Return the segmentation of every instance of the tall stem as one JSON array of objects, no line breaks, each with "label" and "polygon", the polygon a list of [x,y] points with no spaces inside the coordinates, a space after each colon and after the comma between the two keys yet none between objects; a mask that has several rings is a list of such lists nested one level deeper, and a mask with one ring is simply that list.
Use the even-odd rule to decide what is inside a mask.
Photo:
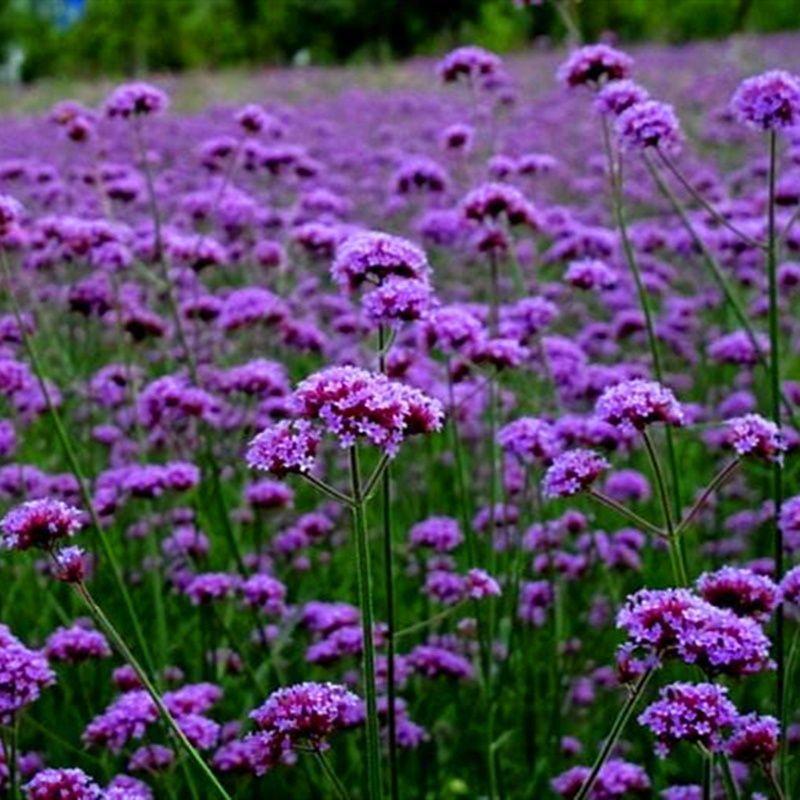
[{"label": "tall stem", "polygon": [[[383,535],[384,575],[386,598],[387,632],[387,700],[388,756],[391,800],[399,800],[399,778],[397,760],[395,662],[395,638],[396,621],[394,583],[393,546],[391,505],[391,479],[390,466],[388,462],[382,472],[381,481]],[[380,325],[378,330],[379,364],[381,373],[386,373],[386,339],[384,326]]]},{"label": "tall stem", "polygon": [[349,793],[344,785],[337,775],[327,758],[326,754],[317,747],[314,752],[316,758],[326,776],[334,788],[340,800],[350,800]]},{"label": "tall stem", "polygon": [[642,696],[650,679],[656,670],[656,666],[651,666],[641,675],[616,718],[591,769],[589,774],[573,800],[586,800],[594,785],[600,772],[611,754],[638,702]]},{"label": "tall stem", "polygon": [[668,538],[668,544],[673,557],[675,569],[675,578],[679,585],[684,586],[688,585],[688,576],[681,550],[677,547],[678,541],[670,508],[668,493],[664,474],[654,446],[648,432],[644,429],[642,435],[656,482],[657,492],[661,505]]},{"label": "tall stem", "polygon": [[349,451],[350,461],[350,474],[353,502],[353,516],[357,550],[357,565],[363,641],[364,686],[366,701],[367,755],[368,784],[369,788],[368,796],[373,800],[379,800],[382,796],[379,729],[375,672],[375,655],[373,635],[373,605],[369,545],[362,492],[358,450],[354,445]]},{"label": "tall stem", "polygon": [[[778,304],[776,214],[775,209],[775,198],[777,163],[777,134],[772,130],[769,134],[768,208],[767,268],[768,278],[769,310],[771,415],[774,423],[780,430],[781,424],[779,310]],[[781,741],[785,750],[786,722],[784,704],[785,677],[784,638],[784,611],[782,602],[776,609],[775,645],[776,661],[776,700],[777,716],[781,726]],[[783,537],[779,520],[783,497],[782,463],[774,460],[772,468],[773,477],[775,581],[780,582],[783,576]]]},{"label": "tall stem", "polygon": [[703,800],[712,800],[713,761],[713,753],[709,752],[704,752],[702,762],[703,769],[702,780],[702,796]]},{"label": "tall stem", "polygon": [[133,669],[142,685],[148,693],[173,734],[189,756],[201,770],[217,794],[225,800],[231,800],[230,796],[196,749],[190,742],[164,703],[159,693],[126,644],[122,637],[97,603],[83,583],[74,584],[78,594],[84,602],[95,620],[108,636],[121,656]]}]

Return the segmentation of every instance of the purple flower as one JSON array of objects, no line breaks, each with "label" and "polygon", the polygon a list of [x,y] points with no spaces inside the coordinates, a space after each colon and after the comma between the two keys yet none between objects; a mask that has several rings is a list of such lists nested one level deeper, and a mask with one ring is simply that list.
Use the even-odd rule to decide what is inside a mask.
[{"label": "purple flower", "polygon": [[55,683],[55,676],[46,659],[41,653],[27,648],[13,635],[7,626],[0,624],[0,723],[8,725],[15,714],[38,699],[43,689]]},{"label": "purple flower", "polygon": [[55,555],[56,563],[54,567],[54,575],[57,580],[68,583],[77,583],[84,580],[88,571],[88,556],[82,548],[75,546],[69,546],[58,550]]},{"label": "purple flower", "polygon": [[713,573],[704,573],[696,582],[696,590],[706,601],[717,607],[730,609],[740,616],[751,617],[761,622],[767,622],[779,600],[779,590],[772,580],[746,569],[725,566]]},{"label": "purple flower", "polygon": [[103,796],[103,800],[153,800],[153,792],[145,783],[130,776],[126,775],[116,775],[108,785]]},{"label": "purple flower", "polygon": [[784,547],[790,552],[795,552],[800,550],[800,495],[797,495],[784,501],[779,518],[779,525],[784,538]]},{"label": "purple flower", "polygon": [[284,420],[258,434],[250,443],[246,455],[246,461],[251,468],[270,472],[280,477],[293,472],[306,473],[313,467],[320,436],[313,428],[310,423],[303,420]]},{"label": "purple flower", "polygon": [[111,650],[105,637],[100,632],[78,624],[70,628],[60,627],[49,636],[45,644],[44,653],[49,660],[73,664],[92,659],[106,658],[111,656]]},{"label": "purple flower", "polygon": [[482,223],[491,222],[503,216],[510,225],[525,224],[533,228],[537,227],[538,214],[534,207],[517,188],[509,184],[499,183],[485,183],[471,190],[463,199],[461,203],[461,210],[466,219]]},{"label": "purple flower", "polygon": [[[588,796],[589,800],[617,800],[635,795],[646,797],[650,795],[650,780],[642,767],[617,758],[611,758],[603,765]],[[574,798],[591,772],[589,767],[577,766],[569,769],[552,779],[550,784],[554,792],[567,800]]]},{"label": "purple flower", "polygon": [[502,593],[499,583],[484,570],[479,568],[472,568],[467,572],[465,583],[465,588],[468,595],[471,599],[477,600],[492,596],[498,596]]},{"label": "purple flower", "polygon": [[783,578],[780,585],[781,593],[783,601],[788,604],[800,609],[800,564],[787,572]]},{"label": "purple flower", "polygon": [[106,101],[105,108],[106,115],[111,118],[117,117],[125,119],[136,117],[155,115],[165,111],[169,103],[167,95],[158,88],[143,82],[135,82],[118,86],[111,94]]},{"label": "purple flower", "polygon": [[516,457],[525,464],[539,463],[548,464],[560,453],[561,447],[553,426],[547,421],[533,417],[522,417],[500,428],[497,434],[497,442],[504,451]]},{"label": "purple flower", "polygon": [[570,262],[563,278],[566,282],[577,288],[588,290],[593,289],[614,289],[619,282],[619,274],[604,262],[598,259],[582,259]]},{"label": "purple flower", "polygon": [[113,753],[119,753],[131,739],[142,739],[148,727],[158,719],[158,709],[149,694],[144,690],[137,689],[123,693],[107,707],[103,713],[95,717],[85,729],[82,738],[86,746],[105,747]]},{"label": "purple flower", "polygon": [[550,582],[545,579],[533,582],[526,582],[521,585],[517,612],[520,619],[536,627],[543,626],[547,618],[547,612],[554,602],[554,591]]},{"label": "purple flower", "polygon": [[780,730],[777,720],[770,716],[762,716],[752,713],[741,717],[736,721],[734,730],[726,745],[726,750],[729,756],[737,761],[748,763],[756,763],[767,767],[773,760],[778,752],[780,744]]},{"label": "purple flower", "polygon": [[410,529],[409,536],[410,542],[413,547],[428,547],[440,553],[450,552],[462,543],[463,537],[457,520],[449,517],[431,517],[416,524]]},{"label": "purple flower", "polygon": [[749,414],[744,416],[731,419],[726,421],[725,441],[740,457],[752,457],[767,461],[782,463],[784,453],[787,448],[785,439],[775,424],[756,414]]},{"label": "purple flower", "polygon": [[409,663],[417,673],[428,678],[445,677],[462,680],[471,679],[474,675],[474,670],[471,663],[461,655],[446,648],[433,645],[419,645],[410,652],[408,657]]},{"label": "purple flower", "polygon": [[99,786],[82,770],[75,768],[65,769],[44,769],[37,773],[34,777],[24,788],[27,800],[102,800],[104,795]]},{"label": "purple flower", "polygon": [[640,431],[651,424],[660,422],[678,427],[684,423],[684,412],[671,390],[656,382],[636,379],[619,383],[606,389],[596,403],[595,414],[599,419],[614,425],[629,425]]},{"label": "purple flower", "polygon": [[427,280],[408,279],[392,277],[364,295],[362,305],[366,317],[376,325],[402,321],[408,322],[423,319],[427,314],[433,303],[433,290]]},{"label": "purple flower", "polygon": [[283,612],[286,593],[286,586],[280,581],[272,576],[261,574],[256,574],[251,576],[241,584],[240,589],[246,604],[259,609],[267,614],[279,615]]},{"label": "purple flower", "polygon": [[216,601],[230,597],[236,591],[240,584],[240,580],[238,576],[225,573],[204,573],[194,577],[184,589],[184,593],[189,597],[193,605],[206,605]]},{"label": "purple flower", "polygon": [[738,720],[738,712],[728,697],[728,688],[706,683],[694,684],[678,682],[665,687],[660,692],[658,700],[647,707],[638,719],[640,724],[649,728],[657,739],[656,752],[664,758],[676,744],[682,742],[701,745],[712,752],[722,751],[725,731]]},{"label": "purple flower", "polygon": [[175,753],[171,748],[157,744],[148,744],[136,749],[132,754],[128,762],[128,770],[135,772],[144,772],[153,773],[168,769],[174,763],[175,757]]},{"label": "purple flower", "polygon": [[571,496],[586,490],[610,466],[606,459],[594,451],[583,449],[575,449],[564,452],[556,457],[544,476],[542,487],[545,496],[551,498]]},{"label": "purple flower", "polygon": [[655,148],[667,152],[673,152],[679,149],[682,141],[682,136],[678,119],[671,105],[653,100],[646,100],[632,105],[619,115],[615,124],[615,129],[622,148],[629,151],[639,151],[649,148]]},{"label": "purple flower", "polygon": [[580,48],[572,52],[566,61],[558,67],[557,76],[558,80],[568,88],[583,86],[596,87],[610,81],[618,81],[628,77],[633,65],[633,59],[626,54],[604,44],[592,44]]},{"label": "purple flower", "polygon": [[754,345],[753,338],[745,330],[737,330],[716,339],[709,344],[708,353],[713,360],[723,363],[752,366],[759,362],[759,350],[764,354],[769,354],[769,341],[760,333],[755,333],[755,338],[758,348]]},{"label": "purple flower", "polygon": [[454,82],[462,78],[473,81],[479,78],[491,76],[501,70],[502,62],[498,56],[480,47],[474,46],[464,46],[451,51],[437,64],[436,71],[441,80],[446,83]]},{"label": "purple flower", "polygon": [[646,477],[636,470],[619,470],[610,474],[604,485],[604,492],[613,499],[623,502],[642,502],[648,500],[651,495],[651,487]]},{"label": "purple flower", "polygon": [[331,276],[343,290],[355,290],[366,282],[379,283],[390,277],[404,278],[427,282],[430,272],[425,252],[408,240],[380,232],[366,232],[352,235],[338,247],[331,269]]},{"label": "purple flower", "polygon": [[643,87],[628,79],[610,81],[600,89],[594,99],[594,106],[598,113],[606,115],[618,116],[633,105],[649,99],[649,93]]},{"label": "purple flower", "polygon": [[3,539],[3,544],[7,549],[26,550],[32,547],[49,550],[61,539],[73,536],[82,526],[82,513],[77,509],[55,499],[31,500],[16,507],[7,513],[0,523]]},{"label": "purple flower", "polygon": [[739,121],[753,128],[764,131],[783,131],[796,127],[800,121],[800,81],[794,76],[783,70],[773,70],[744,80],[738,87],[731,101],[731,108]]}]

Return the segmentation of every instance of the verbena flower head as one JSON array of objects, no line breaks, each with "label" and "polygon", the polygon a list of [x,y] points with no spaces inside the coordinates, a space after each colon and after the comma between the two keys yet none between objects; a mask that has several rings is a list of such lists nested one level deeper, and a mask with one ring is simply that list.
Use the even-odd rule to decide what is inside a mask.
[{"label": "verbena flower head", "polygon": [[611,115],[616,117],[633,105],[649,99],[649,93],[640,85],[629,79],[610,81],[600,89],[594,99],[594,106],[598,113]]},{"label": "verbena flower head", "polygon": [[55,554],[54,576],[57,580],[68,583],[77,583],[83,581],[87,575],[88,567],[88,557],[86,553],[82,548],[75,546],[61,547]]},{"label": "verbena flower head", "polygon": [[782,598],[784,602],[795,607],[800,611],[800,564],[787,572],[783,578],[780,585]]},{"label": "verbena flower head", "polygon": [[362,305],[366,318],[376,325],[398,322],[409,322],[422,319],[426,316],[433,303],[433,290],[427,280],[396,278],[390,278],[364,295]]},{"label": "verbena flower head", "polygon": [[634,379],[616,384],[606,389],[597,401],[595,413],[598,418],[613,425],[629,425],[640,431],[651,424],[659,422],[674,426],[681,426],[684,421],[684,412],[671,390],[656,382],[639,379]]},{"label": "verbena flower head", "polygon": [[[602,766],[591,791],[588,796],[592,800],[616,800],[626,797],[649,797],[651,784],[646,771],[638,765],[616,758],[611,758]],[[591,771],[589,767],[577,766],[569,769],[552,779],[550,784],[554,792],[567,800],[575,797],[589,775]]]},{"label": "verbena flower head", "polygon": [[784,453],[787,447],[785,439],[775,424],[757,414],[749,414],[744,416],[731,419],[726,421],[725,441],[741,457],[754,458],[765,461],[782,463]]},{"label": "verbena flower head", "polygon": [[2,530],[3,544],[7,549],[24,550],[35,548],[48,550],[53,548],[60,540],[74,535],[82,526],[82,515],[80,511],[59,500],[47,498],[27,502],[14,508],[5,515],[0,524]]},{"label": "verbena flower head", "polygon": [[319,433],[307,420],[284,420],[260,432],[250,443],[246,455],[246,461],[251,468],[270,472],[280,477],[293,472],[304,473],[310,471],[314,464],[316,453],[321,437]]},{"label": "verbena flower head", "polygon": [[465,219],[483,223],[490,222],[502,217],[506,219],[510,225],[526,224],[532,227],[537,227],[538,215],[536,210],[531,202],[527,200],[520,190],[510,184],[492,182],[481,185],[471,190],[463,199],[461,203],[461,209]]},{"label": "verbena flower head", "polygon": [[781,131],[795,128],[800,122],[800,80],[794,75],[782,70],[773,70],[744,80],[738,87],[731,101],[731,107],[737,119],[744,124],[761,131]]},{"label": "verbena flower head", "polygon": [[436,71],[441,80],[447,83],[454,82],[462,78],[473,81],[479,78],[492,76],[501,69],[502,63],[499,57],[483,48],[476,46],[464,46],[451,51],[437,64]]},{"label": "verbena flower head", "polygon": [[595,289],[613,289],[619,282],[619,275],[615,270],[599,259],[582,259],[570,262],[563,278],[566,282],[577,288],[588,290]]},{"label": "verbena flower head", "polygon": [[168,107],[169,101],[167,95],[155,86],[142,82],[134,82],[118,86],[107,99],[105,105],[105,112],[108,117],[128,119],[132,117],[150,116],[160,114]]},{"label": "verbena flower head", "polygon": [[47,660],[41,653],[27,648],[13,635],[7,626],[0,624],[0,724],[9,724],[15,714],[38,699],[43,689],[55,683],[55,675],[49,666]]},{"label": "verbena flower head", "polygon": [[551,498],[572,496],[589,488],[610,465],[607,460],[595,451],[580,448],[566,451],[556,457],[544,476],[542,487],[545,496]]},{"label": "verbena flower head", "polygon": [[751,618],[739,618],[732,611],[717,608],[686,589],[649,590],[643,589],[629,596],[617,616],[617,627],[627,631],[629,643],[652,652],[661,658],[676,657],[689,664],[695,664],[709,674],[722,674],[737,676],[757,673],[772,667],[769,655],[770,642],[759,624]]},{"label": "verbena flower head", "polygon": [[113,753],[119,753],[132,739],[141,739],[152,724],[158,719],[159,712],[150,695],[143,689],[134,689],[121,695],[108,706],[104,712],[94,718],[87,726],[82,736],[84,743],[89,746],[106,748]]},{"label": "verbena flower head", "polygon": [[87,660],[111,657],[111,649],[105,637],[98,631],[78,624],[69,628],[60,627],[49,636],[45,644],[44,653],[49,660],[74,664]]},{"label": "verbena flower head", "polygon": [[722,750],[726,731],[738,720],[737,709],[728,698],[728,688],[708,683],[693,684],[678,682],[665,687],[660,691],[659,700],[648,706],[638,719],[640,724],[649,728],[657,739],[656,752],[663,758],[680,742],[701,745],[714,753]]},{"label": "verbena flower head", "polygon": [[500,428],[497,434],[497,442],[504,451],[514,456],[524,463],[529,464],[537,462],[548,465],[558,454],[561,450],[560,442],[552,425],[547,421],[533,417],[522,417]]},{"label": "verbena flower head", "polygon": [[409,535],[411,545],[415,547],[427,547],[441,553],[452,551],[462,543],[463,538],[458,521],[454,518],[437,516],[431,517],[412,526]]},{"label": "verbena flower head", "polygon": [[313,747],[322,745],[335,732],[360,724],[363,718],[363,703],[360,698],[342,686],[330,683],[306,682],[277,690],[268,697],[264,704],[250,713],[250,717],[262,731],[278,734],[293,744],[305,744]]},{"label": "verbena flower head", "polygon": [[604,44],[592,44],[580,48],[571,53],[567,60],[558,67],[557,77],[560,82],[569,88],[580,86],[597,87],[607,82],[621,80],[629,77],[633,64],[633,59],[625,53]]},{"label": "verbena flower head", "polygon": [[319,420],[329,434],[337,438],[342,447],[352,446],[360,437],[394,455],[401,442],[409,435],[432,432],[441,429],[444,413],[441,404],[420,391],[379,374],[353,367],[330,367],[312,375],[301,382],[294,393],[294,401],[300,414],[308,420]]},{"label": "verbena flower head", "polygon": [[107,786],[103,796],[103,800],[153,800],[154,796],[152,791],[147,784],[137,779],[127,775],[116,775]]},{"label": "verbena flower head", "polygon": [[392,276],[423,281],[427,281],[430,270],[424,251],[411,242],[403,238],[380,232],[356,233],[349,237],[338,247],[331,268],[331,274],[334,280],[342,289],[354,290],[366,282],[378,283]]},{"label": "verbena flower head", "polygon": [[733,733],[726,743],[726,750],[729,756],[737,761],[745,763],[754,763],[764,766],[769,765],[774,759],[778,752],[780,744],[780,728],[776,719],[771,716],[763,716],[753,713],[738,717]]},{"label": "verbena flower head", "polygon": [[616,121],[615,127],[622,149],[630,151],[640,151],[649,148],[656,148],[668,153],[679,150],[682,140],[682,136],[678,119],[671,105],[653,100],[646,100],[633,105],[620,114]]},{"label": "verbena flower head", "polygon": [[781,508],[781,512],[779,518],[779,525],[784,538],[784,547],[790,552],[797,552],[800,548],[800,494],[785,500]]},{"label": "verbena flower head", "polygon": [[14,229],[19,222],[23,212],[23,207],[16,199],[8,195],[0,195],[0,236],[4,236]]},{"label": "verbena flower head", "polygon": [[748,617],[764,622],[770,617],[779,600],[779,589],[768,577],[760,575],[748,569],[726,566],[712,573],[705,573],[696,581],[696,588],[701,597],[716,607],[729,609],[738,615]]},{"label": "verbena flower head", "polygon": [[82,770],[75,768],[58,769],[48,768],[37,772],[33,779],[24,787],[25,797],[29,800],[100,800],[104,799],[104,794],[98,785]]}]

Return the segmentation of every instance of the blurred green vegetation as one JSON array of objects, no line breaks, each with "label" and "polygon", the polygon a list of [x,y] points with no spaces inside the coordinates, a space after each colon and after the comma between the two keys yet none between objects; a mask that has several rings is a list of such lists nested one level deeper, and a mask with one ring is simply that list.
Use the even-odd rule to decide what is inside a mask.
[{"label": "blurred green vegetation", "polygon": [[[510,0],[0,0],[0,52],[22,54],[22,77],[115,75],[235,65],[281,64],[297,60],[319,63],[374,61],[439,51],[458,42],[473,41],[501,52],[517,49],[538,36],[563,39],[566,30],[551,0],[521,10]],[[610,30],[626,41],[646,39],[674,41],[725,36],[738,31],[773,31],[800,26],[797,0],[557,0],[573,8],[583,36],[589,41]],[[80,15],[74,10],[83,3]]]}]

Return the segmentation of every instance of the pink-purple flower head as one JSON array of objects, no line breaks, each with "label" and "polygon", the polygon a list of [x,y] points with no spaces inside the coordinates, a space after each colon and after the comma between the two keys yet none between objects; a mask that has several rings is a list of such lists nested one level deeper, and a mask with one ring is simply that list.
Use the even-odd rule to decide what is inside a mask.
[{"label": "pink-purple flower head", "polygon": [[272,473],[281,477],[289,473],[307,473],[312,469],[321,437],[319,432],[306,420],[283,420],[259,433],[250,443],[246,455],[246,461],[250,467]]},{"label": "pink-purple flower head", "polygon": [[542,487],[545,496],[549,498],[568,497],[579,493],[588,489],[610,466],[607,460],[598,453],[592,450],[578,448],[564,452],[556,457],[544,476]]},{"label": "pink-purple flower head", "polygon": [[409,533],[410,542],[413,547],[423,547],[430,548],[439,553],[453,552],[462,542],[463,536],[458,521],[454,518],[438,516],[434,516],[413,525]]},{"label": "pink-purple flower head", "polygon": [[557,72],[557,79],[568,88],[587,86],[595,88],[607,82],[621,80],[629,77],[633,64],[633,59],[625,53],[601,43],[584,46],[572,52],[565,62],[560,65]]},{"label": "pink-purple flower head", "polygon": [[77,768],[48,768],[39,771],[28,784],[23,787],[25,794],[26,800],[103,800],[105,794],[97,784],[84,772]]},{"label": "pink-purple flower head", "polygon": [[169,104],[168,96],[160,89],[144,82],[132,82],[134,83],[123,84],[114,89],[106,101],[105,106],[106,115],[111,118],[127,118],[157,115],[165,111]]},{"label": "pink-purple flower head", "polygon": [[640,724],[649,728],[657,739],[656,752],[663,758],[677,745],[682,742],[703,746],[707,750],[718,752],[723,749],[726,732],[738,720],[738,713],[733,703],[729,700],[727,688],[708,683],[691,684],[678,682],[665,687],[660,692],[659,699],[646,708],[638,719]]},{"label": "pink-purple flower head", "polygon": [[735,418],[726,421],[725,441],[740,457],[753,458],[770,462],[782,463],[787,446],[785,438],[774,423],[757,414],[750,414]]},{"label": "pink-purple flower head", "polygon": [[628,151],[640,151],[650,148],[658,149],[666,153],[675,152],[680,149],[682,138],[680,124],[672,106],[658,101],[646,100],[632,105],[619,115],[614,126],[622,148]]},{"label": "pink-purple flower head", "polygon": [[[650,797],[651,782],[646,772],[641,766],[616,758],[611,758],[603,765],[598,774],[592,790],[589,795],[590,800],[616,800],[620,798],[637,796]],[[550,784],[554,792],[566,800],[570,800],[576,796],[591,772],[591,768],[584,766],[574,766],[552,779]]]},{"label": "pink-purple flower head", "polygon": [[334,280],[343,290],[354,290],[366,282],[379,283],[390,276],[427,281],[430,274],[430,268],[424,251],[413,243],[403,238],[380,232],[356,233],[349,237],[338,247],[331,268],[331,274]]},{"label": "pink-purple flower head", "polygon": [[701,574],[696,583],[696,589],[702,598],[716,607],[729,609],[739,616],[750,617],[763,623],[769,619],[779,600],[780,594],[779,589],[771,579],[747,569],[726,566],[714,572]]},{"label": "pink-purple flower head", "polygon": [[60,540],[73,536],[82,526],[82,512],[59,500],[48,498],[29,501],[17,506],[7,513],[0,523],[4,548],[16,550],[26,550],[32,548],[51,550]]},{"label": "pink-purple flower head", "polygon": [[480,78],[490,77],[500,71],[502,67],[502,62],[498,56],[483,48],[476,46],[464,46],[456,49],[447,54],[437,65],[436,69],[438,77],[445,83],[455,82],[462,78],[472,82]]},{"label": "pink-purple flower head", "polygon": [[728,755],[737,761],[748,764],[757,764],[767,768],[777,755],[780,745],[780,727],[776,719],[771,716],[763,716],[752,713],[738,717],[734,730],[726,744],[726,750]]},{"label": "pink-purple flower head", "polygon": [[794,606],[796,610],[800,611],[800,564],[787,572],[781,582],[781,593],[783,601],[788,605]]},{"label": "pink-purple flower head", "polygon": [[773,70],[744,80],[738,87],[731,101],[731,108],[739,122],[761,131],[783,131],[795,128],[800,122],[800,81],[798,77],[783,70]]},{"label": "pink-purple flower head", "polygon": [[28,648],[15,637],[7,626],[0,624],[0,724],[8,725],[18,712],[38,699],[43,689],[55,683],[55,676],[43,654]]},{"label": "pink-purple flower head", "polygon": [[318,420],[329,434],[337,438],[342,447],[352,446],[360,437],[394,455],[403,440],[409,435],[433,432],[441,428],[444,414],[441,404],[418,390],[379,374],[353,367],[330,367],[308,377],[298,385],[293,398],[300,415],[309,420]]},{"label": "pink-purple flower head", "polygon": [[4,194],[0,196],[0,237],[5,236],[14,230],[18,225],[23,213],[23,206],[12,196]]},{"label": "pink-purple flower head", "polygon": [[596,259],[582,259],[573,261],[569,264],[564,276],[564,281],[577,288],[587,290],[606,290],[615,288],[619,282],[619,273],[603,261]]},{"label": "pink-purple flower head", "polygon": [[662,423],[673,426],[681,426],[684,422],[684,412],[671,390],[657,382],[640,379],[634,379],[618,383],[606,389],[596,403],[595,414],[597,418],[612,425],[631,426],[639,431],[651,424]]},{"label": "pink-purple flower head", "polygon": [[513,185],[501,183],[492,182],[483,184],[471,190],[463,199],[461,203],[461,209],[465,219],[481,223],[489,223],[501,218],[505,219],[510,225],[519,225],[524,224],[534,228],[538,227],[538,214],[532,203]]},{"label": "pink-purple flower head", "polygon": [[504,451],[514,456],[526,464],[538,463],[548,465],[561,451],[561,445],[555,430],[550,422],[534,417],[522,417],[500,428],[497,434],[497,442]]},{"label": "pink-purple flower head", "polygon": [[398,277],[391,277],[364,295],[362,305],[366,317],[375,325],[409,322],[423,319],[428,313],[434,302],[433,289],[427,280],[409,279]]},{"label": "pink-purple flower head", "polygon": [[635,104],[643,102],[649,99],[649,92],[634,81],[626,79],[609,82],[604,85],[595,96],[594,103],[595,110],[599,113],[616,117]]}]

